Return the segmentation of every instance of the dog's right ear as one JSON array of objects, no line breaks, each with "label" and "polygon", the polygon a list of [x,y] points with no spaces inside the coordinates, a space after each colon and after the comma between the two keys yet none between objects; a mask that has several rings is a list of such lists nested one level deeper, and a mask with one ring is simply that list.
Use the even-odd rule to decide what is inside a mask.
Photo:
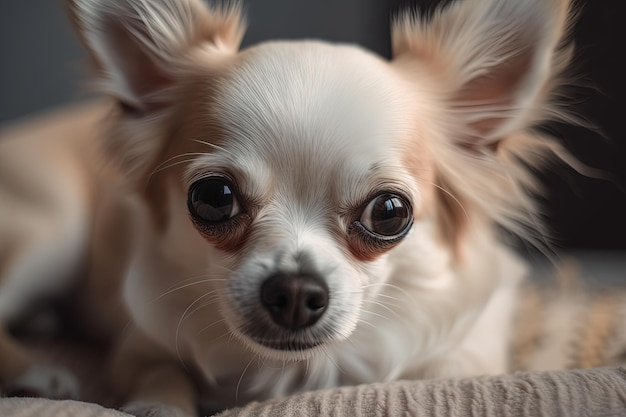
[{"label": "dog's right ear", "polygon": [[220,55],[236,52],[245,30],[238,3],[227,7],[210,9],[199,0],[68,0],[71,17],[94,62],[100,89],[118,99],[126,109],[143,114],[163,105],[159,93],[176,81],[195,52],[201,50]]},{"label": "dog's right ear", "polygon": [[108,153],[107,160],[117,162],[129,181],[136,184],[148,176],[150,168],[165,145],[169,129],[168,125],[179,105],[187,102],[180,99],[181,88],[189,88],[189,80],[197,80],[198,73],[205,77],[211,68],[215,68],[236,54],[244,32],[244,25],[239,4],[233,1],[223,8],[209,8],[199,0],[67,0],[71,17],[83,42],[89,51],[95,72],[96,88],[120,102],[120,113],[112,133],[103,145]]}]

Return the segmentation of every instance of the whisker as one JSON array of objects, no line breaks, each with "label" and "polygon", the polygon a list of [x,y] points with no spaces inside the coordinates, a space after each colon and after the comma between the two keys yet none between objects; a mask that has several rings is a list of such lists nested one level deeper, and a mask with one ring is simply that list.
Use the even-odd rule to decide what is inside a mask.
[{"label": "whisker", "polygon": [[346,340],[351,346],[352,347],[356,350],[360,350],[362,348],[357,347],[353,340],[351,338],[347,338]]},{"label": "whisker", "polygon": [[[368,325],[375,329],[377,327],[368,321],[363,319],[358,319],[357,322],[362,323],[366,325]],[[352,341],[349,338],[346,340]]]},{"label": "whisker", "polygon": [[383,308],[395,316],[398,320],[402,320],[402,318],[392,309],[388,306],[381,302],[373,300],[363,300],[363,302],[371,303]]},{"label": "whisker", "polygon": [[376,286],[383,286],[388,287],[397,291],[403,294],[403,295],[407,297],[407,302],[412,302],[414,298],[409,292],[402,288],[398,286],[392,284],[386,283],[372,283],[374,284],[370,284],[362,286],[359,288],[363,289]]},{"label": "whisker", "polygon": [[193,156],[200,156],[207,155],[206,153],[198,152],[192,152],[180,154],[173,156],[162,162],[150,173],[145,182],[144,189],[149,184],[153,176],[159,172],[177,165],[182,163],[186,163],[194,161],[193,157],[185,160],[177,162],[164,167],[165,164],[176,159],[184,157]]},{"label": "whisker", "polygon": [[322,351],[332,364],[338,369],[341,374],[345,374],[346,373],[338,364],[332,357],[325,346],[321,346],[320,347]]},{"label": "whisker", "polygon": [[159,172],[157,170],[161,167],[169,162],[174,160],[178,158],[190,156],[198,156],[207,155],[206,153],[200,152],[191,152],[187,153],[184,153],[173,156],[161,162],[155,169],[155,171]]},{"label": "whisker", "polygon": [[457,197],[449,191],[442,187],[436,184],[431,182],[430,184],[435,187],[439,189],[445,193],[454,200],[459,207],[460,207],[463,212],[466,219],[469,220],[470,218],[468,213],[463,205]]},{"label": "whisker", "polygon": [[232,341],[235,336],[234,331],[233,333],[231,330],[230,335],[228,339],[227,344],[230,345]]},{"label": "whisker", "polygon": [[187,160],[178,161],[162,167],[158,169],[156,169],[151,173],[146,182],[147,184],[150,181],[152,176],[158,173],[178,165],[187,163],[192,162],[195,160],[193,159],[185,159]]},{"label": "whisker", "polygon": [[185,370],[189,371],[189,370],[183,359],[180,351],[179,340],[179,334],[182,323],[186,317],[187,314],[192,307],[198,302],[204,298],[211,295],[213,293],[209,293],[203,295],[199,297],[187,307],[181,316],[176,328],[175,337],[175,347],[178,359],[185,369]]},{"label": "whisker", "polygon": [[193,141],[207,146],[221,151],[226,153],[230,155],[232,155],[233,154],[224,148],[215,144],[200,140],[196,139],[189,139]]},{"label": "whisker", "polygon": [[240,377],[236,387],[235,400],[238,401],[239,396],[239,392],[242,381],[246,372],[256,357],[253,356],[244,369]]},{"label": "whisker", "polygon": [[214,343],[220,339],[225,337],[229,335],[233,336],[233,333],[231,329],[226,329],[228,330],[221,335],[213,339],[212,338],[212,343]]},{"label": "whisker", "polygon": [[199,336],[204,332],[213,326],[214,326],[222,322],[225,322],[226,319],[224,318],[221,319],[216,321],[202,328],[196,335],[197,336]]},{"label": "whisker", "polygon": [[169,290],[155,298],[150,302],[155,302],[164,297],[172,293],[180,290],[186,288],[204,283],[220,281],[226,281],[226,279],[224,278],[210,278],[208,279],[204,279],[190,283],[184,284]]},{"label": "whisker", "polygon": [[[214,304],[220,299],[219,295],[213,295],[213,296],[209,298],[196,307],[188,313],[186,319],[190,317],[196,312],[202,309],[210,306]],[[213,293],[217,291],[217,290],[213,291],[211,292]]]},{"label": "whisker", "polygon": [[378,313],[362,308],[361,307],[361,311],[365,313],[373,315],[383,319],[386,320],[390,321],[391,319],[388,317]]},{"label": "whisker", "polygon": [[380,293],[376,295],[376,297],[380,297],[390,299],[399,302],[408,302],[405,300],[399,299],[399,298],[388,295],[386,294]]},{"label": "whisker", "polygon": [[278,369],[279,368],[275,367],[267,362],[261,355],[258,355],[258,358],[257,365],[259,369],[264,368],[274,369]]},{"label": "whisker", "polygon": [[203,273],[199,275],[195,275],[181,280],[177,280],[177,282],[166,289],[166,291],[176,287],[176,285],[182,284],[200,278],[205,278],[209,276],[207,273]]}]

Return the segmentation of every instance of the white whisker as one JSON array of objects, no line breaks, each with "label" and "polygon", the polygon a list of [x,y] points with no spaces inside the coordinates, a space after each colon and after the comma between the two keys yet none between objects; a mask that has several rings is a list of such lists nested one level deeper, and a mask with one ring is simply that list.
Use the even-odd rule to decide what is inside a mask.
[{"label": "white whisker", "polygon": [[254,355],[243,370],[236,387],[235,398],[236,401],[238,401],[239,396],[239,392],[242,381],[246,372],[252,363],[255,358]]},{"label": "white whisker", "polygon": [[361,289],[365,289],[371,287],[380,286],[387,287],[394,290],[399,292],[407,298],[407,302],[412,302],[413,300],[413,296],[406,290],[396,285],[395,285],[388,283],[375,283],[366,285],[360,287]]},{"label": "white whisker", "polygon": [[362,312],[376,316],[385,320],[392,320],[388,317],[383,315],[366,309],[362,308],[361,309]]},{"label": "white whisker", "polygon": [[346,373],[338,364],[332,357],[328,351],[328,350],[326,347],[322,346],[320,346],[320,348],[325,355],[334,366],[338,369],[341,374],[346,374]]},{"label": "white whisker", "polygon": [[183,322],[185,318],[190,309],[198,302],[204,298],[213,294],[212,293],[205,294],[199,297],[187,307],[181,316],[177,325],[175,335],[175,347],[178,359],[185,369],[188,370],[188,368],[183,359],[180,351],[179,338],[180,329]]},{"label": "white whisker", "polygon": [[310,364],[310,360],[311,359],[307,358],[305,360],[305,372],[304,377],[307,378],[308,376]]},{"label": "white whisker", "polygon": [[160,299],[172,293],[180,290],[186,288],[204,283],[220,281],[226,281],[226,279],[222,278],[211,278],[209,279],[205,279],[182,285],[179,286],[169,290],[155,298],[150,302],[154,302]]},{"label": "white whisker", "polygon": [[381,302],[373,300],[363,300],[363,302],[370,303],[374,304],[382,308],[383,308],[395,316],[398,320],[402,320],[402,318],[392,309],[388,306]]},{"label": "white whisker", "polygon": [[466,219],[469,220],[470,218],[468,213],[463,205],[457,197],[449,191],[441,186],[431,182],[430,184],[439,189],[445,193],[451,198],[452,198],[455,202],[461,209]]},{"label": "white whisker", "polygon": [[185,153],[173,156],[160,163],[148,176],[145,182],[145,188],[149,184],[153,176],[158,173],[162,171],[170,168],[179,164],[193,162],[195,158],[184,159],[186,160],[176,162],[165,166],[164,165],[171,161],[175,160],[179,158],[193,156],[200,156],[207,155],[206,153],[198,152],[192,152],[188,153]]},{"label": "white whisker", "polygon": [[200,330],[198,332],[195,336],[199,336],[204,332],[210,328],[220,323],[225,322],[225,319],[223,318],[221,319],[216,321],[204,327]]},{"label": "white whisker", "polygon": [[[357,322],[362,323],[366,325],[368,325],[372,327],[373,329],[377,329],[375,325],[374,325],[368,321],[363,319],[358,319]],[[347,340],[350,341],[352,341],[348,338]]]},{"label": "white whisker", "polygon": [[193,141],[207,146],[221,151],[230,155],[232,155],[233,154],[224,148],[215,144],[200,140],[196,139],[189,139]]}]

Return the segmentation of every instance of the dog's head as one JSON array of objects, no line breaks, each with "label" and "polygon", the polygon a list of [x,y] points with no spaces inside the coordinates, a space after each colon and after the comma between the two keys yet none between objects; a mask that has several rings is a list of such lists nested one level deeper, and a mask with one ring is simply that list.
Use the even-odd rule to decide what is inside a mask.
[{"label": "dog's head", "polygon": [[[529,134],[528,129],[550,114],[551,91],[568,55],[560,42],[567,25],[568,0],[463,0],[436,14],[429,20],[409,14],[393,24],[393,60],[387,60],[356,47],[315,42],[271,42],[238,52],[243,30],[239,8],[209,9],[196,0],[73,0],[71,10],[96,67],[101,88],[120,102],[115,130],[107,145],[144,199],[154,234],[174,254],[172,262],[201,264],[215,280],[224,317],[232,331],[253,348],[272,356],[301,354],[327,342],[347,338],[359,322],[361,306],[391,280],[400,263],[418,272],[423,265],[412,265],[408,253],[417,253],[425,246],[436,246],[462,266],[466,237],[495,221],[515,229],[533,221],[525,188],[529,181],[527,167],[538,162],[551,144]],[[169,276],[169,284],[186,277]]]}]

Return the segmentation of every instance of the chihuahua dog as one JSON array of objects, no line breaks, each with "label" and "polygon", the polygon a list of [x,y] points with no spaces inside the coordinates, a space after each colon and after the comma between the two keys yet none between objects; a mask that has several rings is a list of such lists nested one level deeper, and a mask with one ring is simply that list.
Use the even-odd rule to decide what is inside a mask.
[{"label": "chihuahua dog", "polygon": [[71,0],[70,13],[93,64],[95,84],[109,99],[66,109],[3,131],[0,154],[0,378],[6,384],[35,384],[47,396],[76,390],[69,373],[42,365],[21,349],[6,327],[42,297],[73,289],[83,318],[115,346],[110,369],[116,385],[127,395],[128,409],[139,415],[160,412],[192,416],[199,400],[219,408],[306,390],[403,378],[458,377],[506,372],[516,290],[526,268],[499,238],[501,227],[532,240],[542,236],[532,195],[537,186],[531,171],[562,150],[556,142],[532,129],[543,121],[564,115],[555,96],[572,50],[565,40],[571,19],[569,0],[460,0],[426,18],[409,12],[392,23],[393,58],[389,61],[355,46],[312,41],[270,42],[238,51],[244,28],[239,5],[211,9],[198,0]]}]

